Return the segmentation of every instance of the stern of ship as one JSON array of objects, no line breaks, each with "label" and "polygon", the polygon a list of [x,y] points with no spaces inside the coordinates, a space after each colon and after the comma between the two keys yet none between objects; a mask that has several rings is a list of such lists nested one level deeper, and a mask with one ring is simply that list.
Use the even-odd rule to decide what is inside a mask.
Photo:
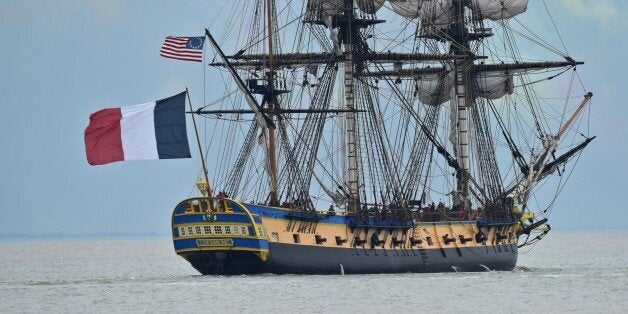
[{"label": "stern of ship", "polygon": [[172,215],[172,236],[175,252],[186,260],[202,274],[252,274],[264,272],[264,266],[268,258],[268,238],[264,227],[259,216],[251,213],[241,204],[233,200],[225,199],[215,199],[211,207],[207,197],[185,199],[174,208]]}]

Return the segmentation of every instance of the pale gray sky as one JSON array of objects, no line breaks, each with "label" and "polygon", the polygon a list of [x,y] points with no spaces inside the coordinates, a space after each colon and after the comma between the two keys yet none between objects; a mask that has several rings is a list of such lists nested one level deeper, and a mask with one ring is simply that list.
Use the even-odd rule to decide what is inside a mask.
[{"label": "pale gray sky", "polygon": [[[69,1],[0,0],[0,128],[0,234],[15,233],[37,234],[50,233],[156,232],[168,234],[171,208],[193,190],[199,166],[198,158],[178,160],[127,162],[98,167],[88,166],[84,153],[83,134],[90,113],[106,107],[137,104],[173,95],[189,86],[192,92],[192,101],[198,104],[202,94],[202,70],[199,64],[169,60],[159,56],[159,48],[166,35],[202,35],[203,28],[222,23],[215,15],[222,1],[115,1],[111,0]],[[624,121],[628,114],[623,94],[627,70],[623,57],[628,52],[627,23],[628,2],[621,0],[547,0],[569,52],[575,58],[587,62],[578,69],[587,86],[595,95],[591,110],[591,133],[599,137],[585,152],[570,182],[561,196],[551,218],[553,226],[560,228],[577,227],[628,228],[628,215],[623,197],[628,170],[625,161],[628,151],[628,127]],[[528,14],[518,18],[530,25],[537,18],[547,19],[541,0],[531,0]],[[207,99],[218,98],[208,89]]]}]

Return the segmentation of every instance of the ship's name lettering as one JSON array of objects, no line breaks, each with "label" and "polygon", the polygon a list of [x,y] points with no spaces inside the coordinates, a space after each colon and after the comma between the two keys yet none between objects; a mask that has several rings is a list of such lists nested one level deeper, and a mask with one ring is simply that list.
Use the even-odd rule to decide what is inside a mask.
[{"label": "ship's name lettering", "polygon": [[227,246],[233,246],[233,240],[231,239],[197,239],[196,241],[196,245],[200,247],[208,247]]}]

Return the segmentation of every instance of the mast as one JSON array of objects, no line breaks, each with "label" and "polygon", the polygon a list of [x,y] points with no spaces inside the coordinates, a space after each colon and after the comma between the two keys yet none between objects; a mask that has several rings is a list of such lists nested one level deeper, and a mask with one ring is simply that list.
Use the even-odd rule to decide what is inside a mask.
[{"label": "mast", "polygon": [[[593,96],[592,92],[588,92],[585,96],[580,105],[564,125],[563,125],[555,136],[549,135],[545,137],[545,148],[541,151],[539,155],[531,159],[531,169],[526,178],[519,183],[514,192],[516,197],[521,197],[521,203],[526,204],[533,187],[544,175],[546,176],[556,165],[561,163],[563,159],[567,159],[580,150],[585,148],[593,138],[588,138],[585,142],[558,158],[555,158],[555,162],[550,162],[550,158],[555,150],[559,142],[565,133],[571,126],[590,102]],[[549,163],[550,167],[547,167]]]},{"label": "mast", "polygon": [[[397,14],[417,22],[420,27],[412,35],[425,40],[425,47],[416,46],[410,51],[404,45],[392,45],[388,51],[378,51],[368,45],[367,38],[381,39],[369,27],[386,21],[377,19],[376,14],[384,0],[307,0],[302,22],[308,38],[317,42],[299,42],[305,37],[302,33],[295,51],[282,52],[278,41],[277,14],[274,0],[260,0],[257,5],[264,5],[266,14],[256,15],[256,28],[265,19],[267,31],[257,32],[268,35],[267,53],[253,51],[247,54],[248,47],[229,56],[221,55],[221,62],[211,62],[210,66],[250,72],[251,76],[246,82],[251,93],[264,96],[261,106],[250,105],[252,109],[198,110],[199,114],[255,114],[266,119],[267,130],[264,134],[266,171],[269,185],[268,203],[277,205],[280,184],[282,196],[296,200],[308,194],[315,165],[320,165],[345,198],[348,214],[357,213],[362,203],[383,202],[390,204],[404,204],[414,200],[421,186],[426,190],[431,182],[444,182],[445,190],[442,195],[452,195],[452,204],[471,208],[472,202],[495,211],[504,211],[511,208],[503,182],[512,178],[500,174],[490,112],[486,108],[492,108],[492,101],[514,93],[513,76],[583,64],[563,55],[564,61],[521,61],[517,56],[493,59],[480,48],[485,44],[484,39],[493,36],[491,28],[485,28],[484,20],[503,21],[525,12],[527,1],[511,0],[388,0],[389,7]],[[331,128],[342,128],[342,165],[339,170],[335,153],[339,151],[337,146],[323,147],[332,158],[318,160],[319,144],[333,133],[325,133],[325,121],[330,118],[342,118],[342,123],[335,123]],[[287,71],[304,75],[304,81],[290,86],[308,92],[309,108],[301,109],[296,97],[285,97],[279,102],[278,95],[292,93],[274,80],[283,80]],[[377,98],[388,93],[401,101],[400,120],[387,123],[388,107]],[[296,131],[293,138],[283,126],[277,130],[273,120],[288,121],[294,114],[305,114],[305,122],[293,124]],[[444,179],[430,177],[430,171],[441,166],[433,161],[432,156],[445,159],[449,168],[440,169]],[[451,106],[449,123],[443,125],[440,114],[445,103]],[[340,89],[342,108],[330,107],[334,93]],[[278,167],[277,144],[282,145],[282,155],[286,160],[286,166]],[[531,166],[521,158],[520,168],[526,177]],[[391,90],[379,90],[377,80],[384,80]],[[515,143],[508,143],[516,159],[520,150]],[[249,40],[259,47],[267,44],[257,37]],[[401,179],[408,193],[399,193],[397,186]],[[407,39],[402,30],[391,42]],[[501,125],[503,135],[511,141],[510,132]],[[342,113],[342,117],[326,117],[325,113]],[[338,72],[343,71],[343,82],[336,82]],[[446,144],[440,136],[449,136],[450,145]],[[317,74],[320,67],[327,69],[322,76]],[[575,153],[570,152],[560,159],[564,161]],[[492,111],[499,123],[501,113]],[[307,79],[313,76],[317,81],[310,84]],[[451,126],[450,131],[438,126]],[[421,106],[413,106],[416,99]]]},{"label": "mast", "polygon": [[[198,130],[193,113],[191,116],[194,128],[196,138],[202,165],[204,178],[206,183],[205,186],[210,211],[213,212],[214,210],[214,206],[212,198],[212,192],[209,179],[208,178],[208,173],[204,156],[200,141],[200,138],[198,132]],[[191,111],[193,110],[189,94],[188,88],[186,86],[186,94],[188,102],[189,107]]]},{"label": "mast", "polygon": [[461,0],[453,0],[452,9],[453,22],[450,27],[450,35],[453,40],[451,43],[451,54],[456,57],[453,62],[455,77],[455,83],[452,97],[453,107],[458,108],[455,113],[452,109],[452,114],[456,114],[457,128],[455,143],[457,156],[460,168],[456,173],[457,185],[454,200],[454,204],[462,204],[469,209],[470,205],[469,194],[469,186],[470,168],[469,161],[468,108],[472,105],[473,97],[469,93],[468,82],[470,77],[469,72],[470,66],[467,58],[457,58],[469,54],[469,40],[467,34],[467,30],[464,19],[464,9],[465,3]]},{"label": "mast", "polygon": [[[266,0],[267,25],[268,33],[268,52],[269,70],[267,75],[268,83],[268,94],[266,95],[267,111],[269,119],[274,122],[275,97],[274,86],[274,64],[273,41],[273,0]],[[279,205],[278,194],[277,171],[276,143],[275,130],[275,126],[273,125],[268,128],[269,135],[268,158],[270,177],[270,203],[273,207]]]},{"label": "mast", "polygon": [[359,205],[359,185],[356,136],[356,119],[354,111],[355,110],[353,72],[354,65],[353,58],[353,31],[352,22],[354,17],[353,6],[353,0],[344,0],[344,51],[346,59],[344,63],[344,83],[345,105],[349,111],[346,116],[347,162],[347,168],[348,174],[347,183],[349,196],[347,210],[350,213],[357,212]]}]

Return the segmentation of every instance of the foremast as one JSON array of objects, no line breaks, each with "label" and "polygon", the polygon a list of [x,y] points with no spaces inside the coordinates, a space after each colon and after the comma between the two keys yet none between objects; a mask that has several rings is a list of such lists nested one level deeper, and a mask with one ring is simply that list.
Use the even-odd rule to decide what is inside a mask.
[{"label": "foremast", "polygon": [[[482,0],[471,1],[467,0],[449,0],[451,13],[448,27],[431,25],[429,21],[422,21],[423,37],[450,43],[450,58],[440,70],[431,68],[412,70],[400,69],[396,72],[382,74],[415,77],[423,72],[427,74],[433,73],[452,74],[451,101],[451,130],[450,139],[456,161],[453,165],[456,173],[456,189],[453,194],[453,204],[467,208],[474,206],[484,207],[488,212],[493,211],[506,220],[510,219],[514,204],[502,184],[489,129],[485,109],[479,107],[487,104],[476,104],[476,99],[484,96],[478,85],[479,77],[484,74],[498,71],[505,75],[535,69],[549,69],[569,66],[573,67],[582,64],[565,55],[566,62],[521,62],[494,64],[474,64],[475,60],[488,58],[476,54],[472,47],[472,43],[493,36],[491,29],[485,28],[483,23],[484,19],[503,20],[524,12],[525,6],[517,10],[517,1],[503,1],[498,4]],[[521,166],[523,176],[528,176],[526,183],[531,184],[539,179],[538,171],[532,177],[526,169],[539,168],[540,162],[537,158],[536,164]],[[473,131],[476,158],[478,159],[475,172],[472,172],[470,158],[471,148],[470,131]],[[559,137],[553,137],[538,129],[538,138],[551,138],[553,145],[550,149],[555,149]],[[515,159],[520,153],[515,144],[509,141],[509,145]],[[492,17],[488,17],[491,7],[501,6],[502,11],[492,12]],[[481,204],[471,204],[471,194],[472,193]],[[578,110],[570,122],[582,111]],[[508,134],[504,134],[507,140],[511,140]],[[418,1],[419,11],[423,4]],[[521,199],[525,204],[527,197]],[[522,157],[518,162],[523,163]],[[479,177],[474,178],[472,173]]]}]

